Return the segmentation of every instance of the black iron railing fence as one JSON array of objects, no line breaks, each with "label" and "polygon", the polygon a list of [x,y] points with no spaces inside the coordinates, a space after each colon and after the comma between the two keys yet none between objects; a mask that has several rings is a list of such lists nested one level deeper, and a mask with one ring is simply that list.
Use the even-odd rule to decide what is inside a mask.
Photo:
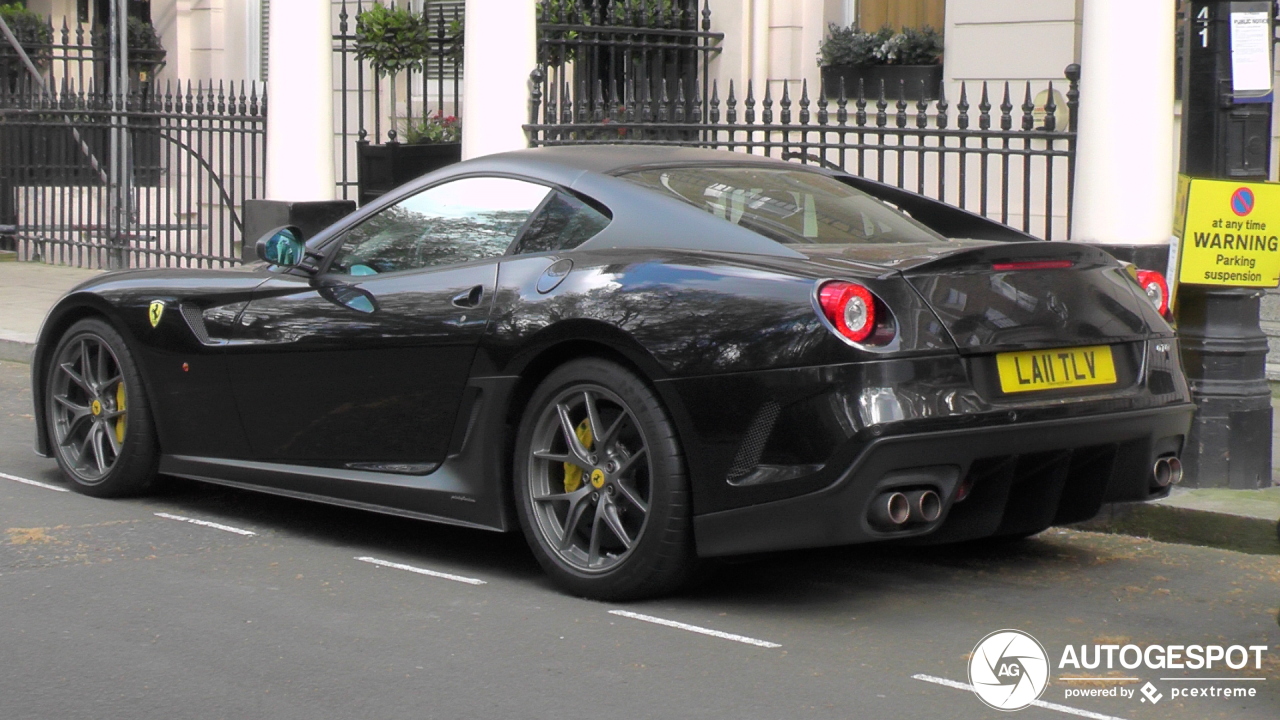
[{"label": "black iron railing fence", "polygon": [[705,93],[711,84],[709,70],[711,60],[720,53],[724,34],[711,31],[711,12],[708,0],[703,1],[700,9],[698,0],[632,0],[584,4],[544,1],[540,8],[538,28],[538,55],[547,86],[557,92],[566,86],[578,89],[583,97],[597,84],[607,87],[633,87],[658,96],[663,82],[688,104],[698,100],[704,109],[710,100]]},{"label": "black iron railing fence", "polygon": [[954,106],[942,88],[936,101],[907,103],[905,87],[810,88],[802,81],[747,82],[744,87],[730,83],[722,96],[718,82],[712,81],[708,92],[689,91],[689,79],[679,78],[673,86],[665,77],[655,84],[642,76],[572,85],[541,65],[532,74],[531,120],[525,127],[532,146],[574,144],[662,144],[719,148],[817,164],[909,189],[965,208],[1049,240],[1068,236],[1074,172],[1079,67],[1073,64],[1066,69],[1065,97],[1052,82],[1039,89],[1028,82],[1018,89],[1009,84],[959,85]]},{"label": "black iron railing fence", "polygon": [[[427,114],[462,117],[462,46],[460,36],[464,9],[462,2],[434,2],[425,4],[419,12],[429,28],[429,51],[423,59],[421,71],[409,70],[380,77],[367,62],[357,59],[356,42],[357,15],[374,4],[372,0],[342,0],[337,9],[333,49],[337,61],[334,80],[338,96],[336,107],[339,145],[335,149],[338,196],[355,200],[357,192],[357,142],[380,143],[402,141],[406,127],[421,121]],[[398,89],[395,106],[391,106],[389,89],[393,83]]]},{"label": "black iron railing fence", "polygon": [[[64,16],[58,28],[50,18],[46,24],[50,43],[24,42],[22,46],[36,66],[56,85],[66,81],[80,88],[88,88],[92,84],[102,87],[106,86],[109,69],[108,30],[104,27],[75,22],[71,23]],[[143,91],[165,65],[166,50],[160,49],[130,47],[128,63],[134,89]],[[26,71],[16,51],[0,38],[0,82],[9,84],[9,90],[16,90]]]},{"label": "black iron railing fence", "polygon": [[[264,194],[266,107],[265,93],[258,85],[168,84],[147,93],[136,91],[116,98],[65,79],[49,94],[27,79],[0,87],[0,241],[18,251],[20,258],[87,267],[222,266],[239,263],[243,202]],[[125,127],[127,151],[110,136]]]}]

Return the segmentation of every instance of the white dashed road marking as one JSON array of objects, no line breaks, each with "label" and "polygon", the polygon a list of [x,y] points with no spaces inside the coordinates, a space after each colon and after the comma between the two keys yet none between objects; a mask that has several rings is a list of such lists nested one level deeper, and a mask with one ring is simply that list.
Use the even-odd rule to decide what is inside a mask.
[{"label": "white dashed road marking", "polygon": [[472,585],[485,585],[487,581],[407,565],[388,561],[366,556],[361,556],[353,559],[379,566],[391,568]]},{"label": "white dashed road marking", "polygon": [[2,478],[29,485],[59,492],[68,492],[67,488],[57,486],[36,481],[8,474],[4,473],[0,473],[0,478]]},{"label": "white dashed road marking", "polygon": [[718,638],[766,648],[781,648],[780,644],[743,636],[700,627],[666,619],[620,610],[609,610],[610,614],[683,630]]},{"label": "white dashed road marking", "polygon": [[[1124,720],[1123,718],[1102,714],[1080,709],[1039,700],[1031,702],[1032,705],[1043,708],[1094,720]],[[911,678],[953,688],[974,692],[974,687],[969,684],[923,674],[916,674]]]},{"label": "white dashed road marking", "polygon": [[153,514],[158,517],[180,521],[233,533],[245,536],[257,536],[256,532],[233,527],[217,523],[166,513],[157,512]]}]

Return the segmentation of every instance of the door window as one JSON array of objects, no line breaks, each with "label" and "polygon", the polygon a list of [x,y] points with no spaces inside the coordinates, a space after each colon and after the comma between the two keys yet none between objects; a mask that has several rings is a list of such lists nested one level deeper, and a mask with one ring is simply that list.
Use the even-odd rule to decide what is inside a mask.
[{"label": "door window", "polygon": [[532,213],[551,191],[548,187],[513,179],[484,177],[461,179],[431,187],[377,213],[347,232],[329,268],[331,274],[370,275],[448,265],[500,256],[506,251]]}]

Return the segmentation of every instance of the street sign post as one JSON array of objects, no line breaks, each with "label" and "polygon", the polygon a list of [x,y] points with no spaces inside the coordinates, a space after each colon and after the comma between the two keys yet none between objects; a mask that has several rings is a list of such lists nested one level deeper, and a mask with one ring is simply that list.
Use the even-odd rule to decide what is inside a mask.
[{"label": "street sign post", "polygon": [[1268,343],[1259,323],[1262,288],[1276,286],[1276,251],[1270,249],[1280,231],[1280,217],[1272,217],[1280,200],[1274,186],[1267,184],[1270,152],[1273,9],[1270,1],[1192,0],[1183,40],[1181,172],[1189,177],[1180,183],[1178,230],[1181,234],[1174,256],[1183,259],[1170,278],[1178,283],[1175,304],[1184,365],[1198,409],[1183,455],[1184,485],[1254,488],[1271,485],[1271,398],[1265,372]]}]

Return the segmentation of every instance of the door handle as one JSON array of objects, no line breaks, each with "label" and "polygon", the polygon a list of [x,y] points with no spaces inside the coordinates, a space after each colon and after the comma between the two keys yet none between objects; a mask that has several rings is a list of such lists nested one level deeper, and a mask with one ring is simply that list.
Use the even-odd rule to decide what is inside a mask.
[{"label": "door handle", "polygon": [[474,308],[480,304],[483,294],[483,285],[476,285],[468,290],[453,297],[451,301],[453,305],[462,308]]}]

